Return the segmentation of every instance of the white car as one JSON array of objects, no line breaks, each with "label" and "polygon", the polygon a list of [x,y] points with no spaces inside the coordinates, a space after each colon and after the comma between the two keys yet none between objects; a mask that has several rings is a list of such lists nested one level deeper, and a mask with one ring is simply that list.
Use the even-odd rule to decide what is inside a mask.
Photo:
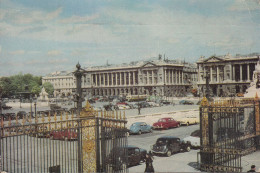
[{"label": "white car", "polygon": [[197,131],[192,132],[190,136],[184,138],[183,141],[188,142],[186,141],[190,141],[192,147],[196,148],[200,147],[200,130],[195,130]]},{"label": "white car", "polygon": [[129,109],[131,108],[127,105],[125,105],[121,104],[123,105],[118,105],[118,109],[121,110]]},{"label": "white car", "polygon": [[155,107],[159,107],[160,105],[158,103],[152,102],[147,102],[150,106]]},{"label": "white car", "polygon": [[198,124],[200,122],[199,117],[193,116],[188,116],[190,117],[185,117],[177,120],[180,122],[180,125],[184,125],[188,126],[192,124]]}]

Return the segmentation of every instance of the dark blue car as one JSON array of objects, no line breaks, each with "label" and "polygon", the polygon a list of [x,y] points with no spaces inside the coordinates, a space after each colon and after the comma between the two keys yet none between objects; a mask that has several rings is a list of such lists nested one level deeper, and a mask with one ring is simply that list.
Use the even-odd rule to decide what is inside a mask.
[{"label": "dark blue car", "polygon": [[130,127],[129,132],[131,134],[139,134],[139,135],[143,133],[152,132],[152,126],[149,125],[144,122],[137,122],[133,123]]}]

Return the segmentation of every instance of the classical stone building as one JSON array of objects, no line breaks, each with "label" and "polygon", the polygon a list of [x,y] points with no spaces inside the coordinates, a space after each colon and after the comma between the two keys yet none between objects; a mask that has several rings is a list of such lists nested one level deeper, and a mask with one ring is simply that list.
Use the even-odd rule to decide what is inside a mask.
[{"label": "classical stone building", "polygon": [[[192,64],[170,60],[162,60],[161,55],[158,60],[144,61],[132,62],[128,64],[114,65],[109,65],[97,67],[93,67],[85,68],[86,72],[82,78],[83,95],[88,96],[95,96],[100,95],[104,96],[123,95],[132,95],[145,94],[159,96],[182,96],[191,90],[192,85],[196,84],[197,78],[197,67]],[[75,79],[71,72],[54,74],[43,77],[43,82],[49,82],[53,84],[57,94],[69,95],[75,91]]]},{"label": "classical stone building", "polygon": [[212,56],[206,59],[201,58],[197,61],[198,71],[198,85],[199,91],[201,95],[205,92],[206,86],[206,73],[208,73],[209,79],[209,83],[211,95],[220,96],[234,96],[238,93],[244,93],[249,86],[252,81],[252,77],[255,66],[259,58],[258,54],[253,54],[245,56],[238,55],[236,56],[232,56],[229,54],[224,56]]}]

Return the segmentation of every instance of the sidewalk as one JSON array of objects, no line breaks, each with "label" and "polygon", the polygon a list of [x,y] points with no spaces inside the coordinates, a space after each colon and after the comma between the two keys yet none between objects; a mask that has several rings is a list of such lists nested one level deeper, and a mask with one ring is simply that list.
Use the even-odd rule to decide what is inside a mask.
[{"label": "sidewalk", "polygon": [[[196,169],[197,163],[197,152],[200,150],[191,150],[188,154],[187,152],[183,153],[180,153],[173,155],[170,157],[159,157],[155,156],[154,159],[153,165],[155,170],[155,172],[200,172],[202,171]],[[241,162],[242,160],[242,168],[243,168],[242,172],[246,172],[250,169],[251,165],[256,165],[256,171],[260,172],[260,151],[258,151],[251,154],[242,157]],[[132,173],[140,172],[144,172],[145,168],[145,162],[140,165],[129,168],[129,172]]]}]

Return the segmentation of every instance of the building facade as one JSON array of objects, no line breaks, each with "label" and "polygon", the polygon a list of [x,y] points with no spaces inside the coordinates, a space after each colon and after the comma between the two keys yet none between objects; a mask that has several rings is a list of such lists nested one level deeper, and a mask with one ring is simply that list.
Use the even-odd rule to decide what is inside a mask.
[{"label": "building facade", "polygon": [[212,96],[234,96],[239,93],[245,93],[247,89],[252,81],[253,72],[257,63],[259,59],[259,55],[237,56],[232,56],[228,54],[224,56],[212,56],[206,59],[201,58],[197,61],[198,73],[198,89],[201,96],[205,93],[206,87],[206,75],[208,72],[209,82],[209,90]]},{"label": "building facade", "polygon": [[[182,62],[178,62],[173,60],[162,60],[160,56],[158,60],[148,61],[131,62],[130,64],[123,64],[116,66],[109,65],[105,66],[84,68],[86,71],[82,78],[83,95],[88,96],[96,96],[133,95],[144,94],[158,96],[183,96],[190,91],[192,87],[197,81],[197,69],[194,65]],[[76,87],[75,82],[75,78],[71,72],[54,74],[43,77],[43,82],[49,82],[53,84],[55,90],[55,94],[61,95],[61,94],[66,96],[74,93]]]}]

